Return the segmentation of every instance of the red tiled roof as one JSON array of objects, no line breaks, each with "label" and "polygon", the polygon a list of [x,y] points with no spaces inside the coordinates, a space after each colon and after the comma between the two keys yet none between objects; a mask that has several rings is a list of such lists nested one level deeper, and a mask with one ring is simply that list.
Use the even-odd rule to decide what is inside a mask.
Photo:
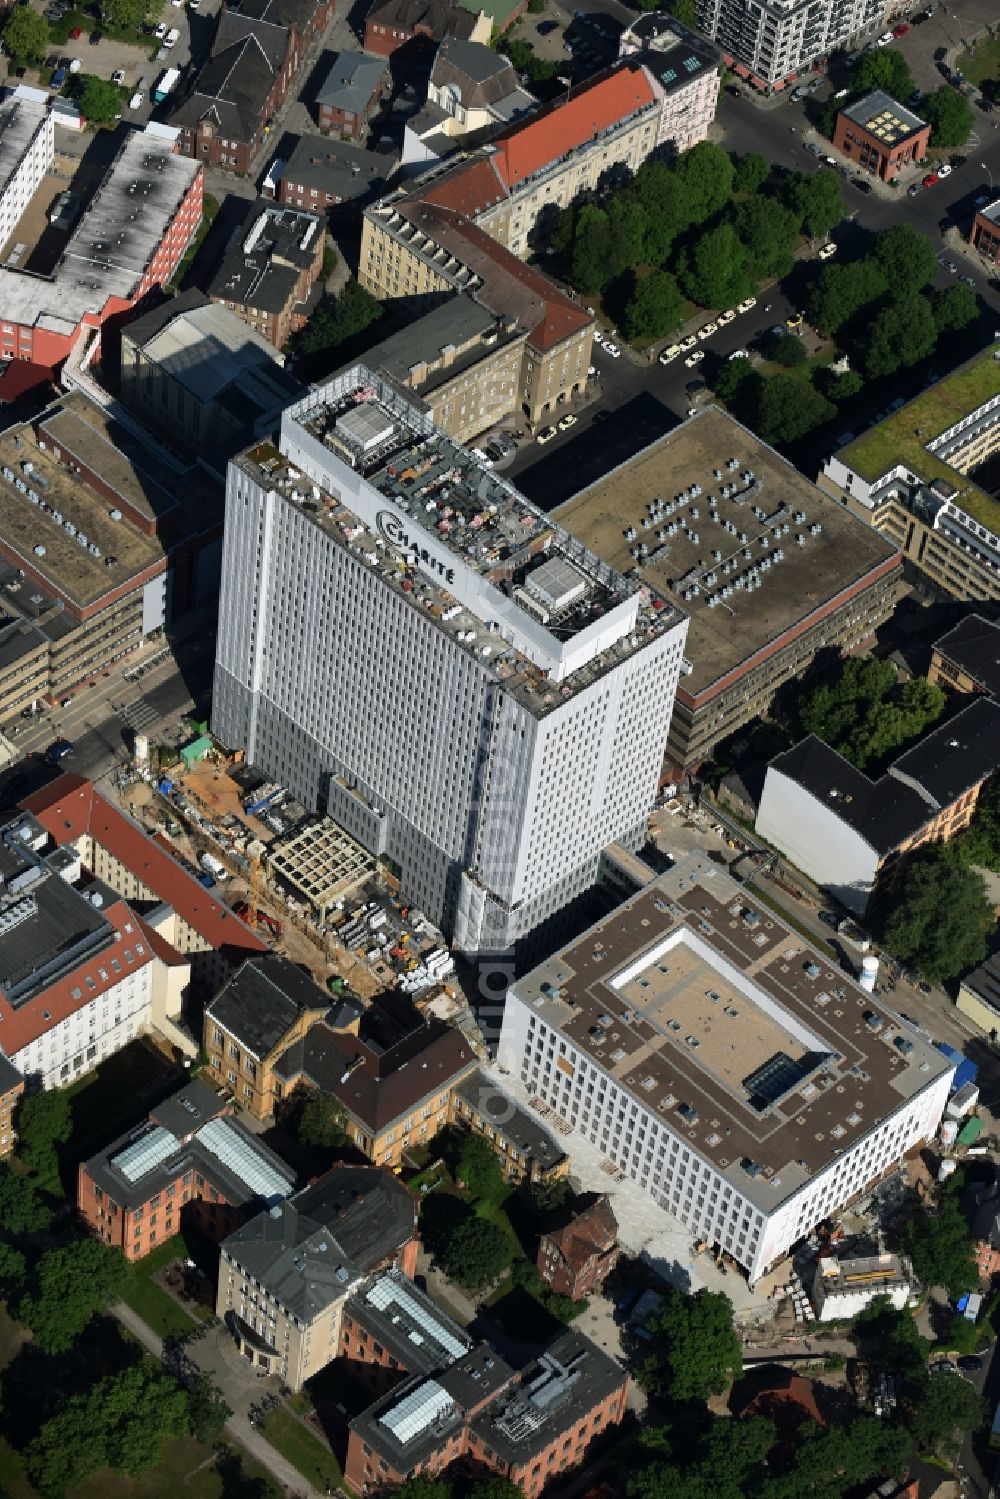
[{"label": "red tiled roof", "polygon": [[595,1254],[606,1254],[616,1246],[618,1225],[614,1213],[606,1196],[602,1196],[561,1226],[543,1235],[560,1251],[565,1262],[572,1268],[578,1270],[585,1266]]},{"label": "red tiled roof", "polygon": [[495,158],[477,157],[462,164],[435,181],[421,196],[422,200],[473,217],[507,197],[507,190],[494,165]]},{"label": "red tiled roof", "polygon": [[160,961],[169,966],[177,966],[189,964],[190,959],[181,953],[154,928],[140,918],[138,918],[140,928],[146,937],[154,954]]},{"label": "red tiled roof", "polygon": [[91,781],[73,773],[65,773],[38,792],[21,801],[21,808],[34,814],[59,845],[88,835],[115,856],[215,950],[223,951],[232,960],[270,950],[254,933],[123,813],[104,798]]},{"label": "red tiled roof", "polygon": [[[111,951],[117,956],[133,950],[135,959],[127,971],[137,971],[153,959],[151,948],[137,938],[143,937],[135,915],[123,901],[117,901],[105,908],[103,913],[121,938],[112,950],[104,949],[90,956],[76,968],[56,980],[34,999],[15,1009],[0,994],[0,1043],[6,1056],[11,1057],[121,981],[126,971],[116,972],[111,968],[109,957]],[[85,981],[89,978],[94,982],[92,987]],[[78,990],[78,998],[71,992]],[[107,977],[101,977],[102,968]]]},{"label": "red tiled roof", "polygon": [[594,136],[656,101],[651,86],[642,67],[624,63],[591,82],[576,93],[554,103],[494,141],[496,170],[507,187],[512,189],[550,163],[591,140]]}]

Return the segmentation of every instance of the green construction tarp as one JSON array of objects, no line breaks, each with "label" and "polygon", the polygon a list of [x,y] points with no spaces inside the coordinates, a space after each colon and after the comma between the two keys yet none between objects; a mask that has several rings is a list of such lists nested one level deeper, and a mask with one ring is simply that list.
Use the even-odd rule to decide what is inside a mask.
[{"label": "green construction tarp", "polygon": [[203,735],[179,750],[180,758],[185,765],[190,766],[206,756],[212,748],[212,739],[207,735]]},{"label": "green construction tarp", "polygon": [[974,1144],[982,1130],[982,1120],[977,1116],[972,1116],[966,1121],[958,1135],[957,1139],[959,1144],[966,1146]]}]

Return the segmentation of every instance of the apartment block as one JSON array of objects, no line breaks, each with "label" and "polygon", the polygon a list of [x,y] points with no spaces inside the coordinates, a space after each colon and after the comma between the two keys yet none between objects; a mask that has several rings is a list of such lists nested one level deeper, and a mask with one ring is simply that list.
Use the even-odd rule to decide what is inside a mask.
[{"label": "apartment block", "polygon": [[233,1109],[197,1078],[155,1108],[146,1123],[128,1132],[78,1168],[77,1210],[92,1232],[108,1244],[122,1249],[127,1259],[138,1260],[177,1233],[192,1226],[217,1243],[263,1207],[271,1210],[291,1194],[296,1184],[292,1170],[233,1117]]},{"label": "apartment block", "polygon": [[[603,847],[614,840],[638,846],[655,793],[683,644],[681,617],[664,599],[631,583],[432,424],[424,406],[364,365],[336,376],[283,414],[280,446],[263,443],[231,466],[212,727],[219,736],[308,805],[327,812],[372,853],[395,861],[404,893],[467,949],[509,944],[594,882]],[[335,653],[315,649],[332,628],[342,644]]]},{"label": "apartment block", "polygon": [[[510,988],[505,1006],[498,1058],[529,1096],[542,1098],[566,1126],[566,1148],[572,1159],[577,1132],[693,1236],[726,1251],[754,1284],[818,1223],[869,1192],[914,1148],[934,1135],[947,1100],[955,1065],[915,1032],[902,1037],[897,1018],[711,861],[693,853]],[[858,1026],[862,1012],[880,1022]]]},{"label": "apartment block", "polygon": [[336,133],[344,140],[361,141],[365,139],[370,121],[389,92],[391,82],[386,61],[349,51],[343,51],[336,58],[317,92],[315,102],[319,127]]},{"label": "apartment block", "polygon": [[718,102],[721,71],[721,57],[718,49],[703,36],[686,28],[662,10],[638,14],[624,29],[619,41],[619,56],[636,57],[645,70],[660,106],[657,147],[669,146],[676,154],[685,151],[708,137]]},{"label": "apartment block", "polygon": [[226,307],[274,347],[282,349],[292,334],[304,325],[311,309],[310,296],[321,274],[325,243],[325,220],[316,213],[302,209],[278,206],[261,200],[251,206],[239,235],[232,241],[207,290],[211,300]]},{"label": "apartment block", "polygon": [[884,0],[697,0],[698,27],[722,49],[724,61],[738,76],[762,93],[777,93],[791,85],[804,71],[821,64],[833,50],[852,48],[883,27],[886,10]]},{"label": "apartment block", "polygon": [[310,1185],[248,1221],[225,1240],[221,1249],[216,1310],[244,1357],[259,1372],[276,1374],[295,1391],[336,1357],[342,1345],[345,1305],[373,1272],[396,1267],[412,1279],[417,1253],[417,1208],[412,1195],[390,1172],[369,1167],[338,1165]]},{"label": "apartment block", "polygon": [[956,1004],[957,1009],[975,1023],[979,1029],[995,1040],[1000,1033],[1000,956],[994,954],[961,979]]},{"label": "apartment block", "polygon": [[1000,448],[1000,359],[991,351],[978,356],[884,418],[859,438],[853,438],[824,461],[817,484],[893,542],[910,562],[928,591],[972,602],[1000,599],[1000,512],[988,466]]},{"label": "apartment block", "polygon": [[36,191],[54,163],[54,118],[48,107],[48,98],[39,90],[19,88],[0,104],[0,247],[7,244]]}]

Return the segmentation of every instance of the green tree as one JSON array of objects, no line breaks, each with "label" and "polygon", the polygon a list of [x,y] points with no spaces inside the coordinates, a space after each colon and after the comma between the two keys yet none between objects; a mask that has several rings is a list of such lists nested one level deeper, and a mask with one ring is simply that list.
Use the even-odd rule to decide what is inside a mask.
[{"label": "green tree", "polygon": [[38,1090],[23,1099],[18,1112],[19,1153],[44,1186],[54,1192],[60,1192],[57,1147],[68,1141],[72,1133],[73,1123],[71,1104],[66,1094],[60,1090]]},{"label": "green tree", "polygon": [[156,1465],[164,1438],[183,1434],[188,1429],[188,1402],[184,1390],[149,1359],[97,1380],[85,1393],[71,1396],[58,1414],[45,1421],[25,1452],[25,1463],[32,1482],[45,1495],[61,1496],[68,1483],[76,1484],[105,1467],[134,1476]]},{"label": "green tree", "polygon": [[801,339],[791,334],[784,333],[775,341],[772,352],[772,357],[774,361],[788,368],[800,366],[807,362],[808,356]]},{"label": "green tree", "polygon": [[648,157],[639,168],[631,186],[631,190],[644,211],[646,223],[642,258],[647,264],[660,266],[665,263],[678,236],[687,226],[686,192],[680,178],[662,160]]},{"label": "green tree", "polygon": [[915,86],[912,75],[901,53],[895,48],[886,48],[864,53],[855,68],[852,83],[853,89],[859,93],[866,93],[876,90],[883,90],[895,99],[904,100],[914,92]]},{"label": "green tree", "polygon": [[1000,775],[994,775],[988,782],[979,797],[971,823],[965,834],[952,847],[958,854],[961,862],[985,867],[995,871],[1000,869]]},{"label": "green tree", "polygon": [[764,184],[770,174],[770,166],[765,157],[759,152],[749,152],[738,158],[733,158],[734,170],[733,191],[751,194],[756,194]]},{"label": "green tree", "polygon": [[726,151],[709,141],[703,141],[681,154],[672,172],[681,190],[685,219],[687,225],[699,225],[718,214],[728,204],[732,192],[734,172],[732,161]]},{"label": "green tree", "polygon": [[897,1476],[902,1472],[909,1454],[910,1441],[906,1432],[899,1427],[870,1415],[860,1415],[822,1427],[807,1419],[799,1424],[785,1459],[784,1471],[768,1477],[761,1486],[759,1499],[798,1499],[808,1495],[812,1499],[841,1499],[842,1495],[888,1473]]},{"label": "green tree", "polygon": [[613,195],[607,206],[607,215],[613,250],[613,274],[617,275],[642,260],[647,226],[647,213],[638,195],[630,187]]},{"label": "green tree", "polygon": [[796,708],[799,723],[803,732],[815,734],[833,747],[839,747],[872,704],[880,704],[897,684],[896,672],[891,662],[870,656],[849,658],[842,662],[836,679],[809,686],[798,698]]},{"label": "green tree", "polygon": [[100,127],[113,125],[122,113],[123,90],[116,85],[95,75],[79,74],[75,81],[74,90],[81,113],[89,124]]},{"label": "green tree", "polygon": [[975,122],[973,110],[967,98],[951,85],[942,85],[927,96],[921,103],[920,112],[922,118],[932,125],[930,140],[930,146],[945,149],[963,145],[973,130]]},{"label": "green tree", "polygon": [[186,1386],[188,1408],[187,1419],[188,1429],[197,1440],[207,1445],[220,1438],[226,1423],[233,1414],[218,1388],[207,1375],[200,1373]]},{"label": "green tree", "polygon": [[316,1090],[308,1090],[297,1110],[295,1122],[295,1133],[298,1143],[307,1149],[328,1150],[340,1148],[349,1141],[343,1109],[335,1097]]},{"label": "green tree", "polygon": [[828,378],[823,393],[837,404],[841,404],[856,397],[864,389],[864,380],[860,373],[851,368],[841,373],[835,373],[827,371]]},{"label": "green tree", "polygon": [[517,72],[526,74],[530,81],[537,83],[547,81],[555,76],[557,68],[554,62],[538,58],[535,54],[531,43],[509,36],[503,39],[499,45],[499,50],[507,56]]},{"label": "green tree", "polygon": [[725,1294],[701,1289],[693,1295],[687,1295],[672,1287],[666,1291],[661,1307],[647,1319],[647,1329],[652,1339],[652,1352],[640,1367],[637,1377],[653,1396],[675,1403],[700,1402],[725,1390],[730,1380],[739,1377],[742,1367],[740,1340],[734,1329],[732,1303]]},{"label": "green tree", "polygon": [[931,304],[935,325],[939,335],[946,332],[960,332],[975,322],[978,317],[978,305],[975,292],[966,286],[959,284],[934,292],[931,299]]},{"label": "green tree", "polygon": [[585,204],[580,209],[576,222],[567,278],[575,289],[587,295],[601,292],[611,278],[614,259],[614,250],[608,215],[602,208],[595,204]]},{"label": "green tree", "polygon": [[482,1478],[472,1483],[465,1492],[468,1499],[523,1499],[523,1490],[504,1476],[494,1474]]},{"label": "green tree", "polygon": [[26,1259],[23,1253],[7,1244],[0,1242],[0,1297],[10,1299],[17,1296],[22,1291],[27,1279]]},{"label": "green tree", "polygon": [[853,1329],[876,1365],[901,1379],[907,1386],[924,1377],[931,1343],[920,1334],[911,1312],[905,1308],[895,1308],[886,1295],[874,1299],[854,1320]]},{"label": "green tree", "polygon": [[467,1132],[462,1140],[455,1167],[455,1175],[464,1183],[472,1199],[488,1202],[500,1202],[508,1190],[497,1154],[482,1135]]},{"label": "green tree", "polygon": [[734,360],[728,360],[720,366],[714,380],[713,388],[717,397],[728,405],[734,402],[743,389],[748,378],[754,374],[753,365],[747,357],[741,357]]},{"label": "green tree", "polygon": [[908,224],[900,223],[880,232],[875,239],[874,258],[885,274],[889,288],[895,294],[899,289],[905,297],[932,284],[938,274],[936,246],[928,237]]},{"label": "green tree", "polygon": [[563,1207],[571,1196],[570,1184],[566,1177],[532,1182],[528,1190],[532,1208],[536,1214],[548,1214]]},{"label": "green tree", "polygon": [[632,289],[622,313],[622,323],[627,336],[632,339],[643,338],[660,338],[678,328],[683,320],[683,302],[674,277],[665,271],[655,271],[641,278],[633,276]]},{"label": "green tree", "polygon": [[[959,1206],[957,1188],[951,1187],[941,1193],[936,1210],[932,1213],[922,1212],[913,1215],[906,1223],[903,1238],[904,1245],[919,1279],[927,1287],[939,1286],[944,1288],[953,1299],[976,1288],[978,1279],[971,1233]],[[950,910],[949,906],[941,905],[937,911]]]},{"label": "green tree", "polygon": [[815,237],[826,237],[845,215],[839,174],[831,170],[822,170],[809,175],[794,175],[786,191],[786,200],[795,213],[802,228],[809,235]]},{"label": "green tree", "polygon": [[963,1354],[974,1354],[980,1345],[980,1331],[976,1324],[960,1313],[955,1313],[951,1318],[940,1340],[941,1347]]},{"label": "green tree", "polygon": [[[979,964],[987,953],[986,937],[995,924],[995,915],[986,897],[983,879],[972,870],[959,866],[942,849],[935,847],[922,850],[910,859],[884,928],[884,944],[895,957],[913,964],[927,980],[936,985]],[[931,1280],[918,1267],[918,1274],[927,1283],[948,1283]],[[948,912],[948,920],[941,920],[941,912]]]},{"label": "green tree", "polygon": [[869,257],[864,260],[847,264],[831,264],[823,268],[808,295],[807,304],[811,322],[829,335],[833,335],[861,311],[871,306],[885,295],[889,284],[886,274],[876,260]]},{"label": "green tree", "polygon": [[306,325],[293,339],[293,349],[302,358],[306,375],[312,379],[319,379],[341,362],[343,347],[357,340],[366,329],[379,321],[384,311],[382,305],[355,281],[350,279],[336,298],[327,296],[322,299]]},{"label": "green tree", "polygon": [[65,1352],[97,1311],[119,1299],[128,1279],[129,1268],[120,1250],[112,1249],[95,1239],[84,1239],[43,1254],[37,1263],[30,1288],[21,1299],[18,1316],[31,1328],[36,1345],[49,1354]]},{"label": "green tree", "polygon": [[27,1177],[13,1172],[9,1164],[3,1162],[0,1166],[0,1233],[17,1236],[33,1232],[44,1232],[51,1226],[52,1212],[35,1183]]},{"label": "green tree", "polygon": [[39,63],[44,57],[50,42],[50,28],[43,16],[24,3],[15,5],[9,14],[2,33],[4,47],[15,64]]},{"label": "green tree", "polygon": [[101,17],[107,25],[124,30],[139,30],[143,25],[150,10],[149,0],[101,0]]},{"label": "green tree", "polygon": [[831,419],[836,413],[835,407],[810,384],[791,375],[778,374],[761,381],[757,399],[756,429],[765,441],[781,445],[793,444]]},{"label": "green tree", "polygon": [[479,1289],[498,1277],[509,1263],[512,1256],[505,1236],[487,1220],[471,1215],[456,1227],[445,1243],[440,1257],[445,1273],[467,1289]]},{"label": "green tree", "polygon": [[798,222],[794,212],[773,198],[757,195],[735,204],[732,215],[734,227],[747,252],[748,269],[753,278],[774,277],[781,278],[789,273],[793,264],[793,255],[798,235]]},{"label": "green tree", "polygon": [[[677,21],[693,30],[697,30],[699,25],[697,8],[695,0],[670,0],[669,12]],[[655,2],[648,8],[655,8]]]},{"label": "green tree", "polygon": [[980,1430],[986,1418],[985,1400],[967,1380],[948,1373],[934,1373],[925,1377],[919,1390],[915,1391],[907,1401],[905,1414],[907,1423],[919,1450],[950,1458],[956,1457],[964,1435]]},{"label": "green tree", "polygon": [[[764,1477],[767,1454],[775,1440],[776,1430],[770,1421],[757,1417],[736,1421],[713,1417],[692,1443],[681,1428],[648,1428],[642,1432],[626,1485],[628,1499],[742,1499],[757,1492]],[[643,1451],[653,1454],[652,1461],[643,1461]]]},{"label": "green tree", "polygon": [[452,1499],[452,1485],[445,1480],[432,1478],[421,1474],[406,1480],[393,1491],[397,1499]]},{"label": "green tree", "polygon": [[901,367],[915,365],[933,350],[937,340],[937,330],[930,301],[918,292],[892,301],[876,313],[865,333],[865,346],[859,350],[865,373],[870,379],[891,374]]},{"label": "green tree", "polygon": [[747,295],[752,285],[747,266],[747,252],[731,224],[722,224],[703,233],[681,255],[679,269],[680,280],[686,294],[694,301],[705,308],[723,308],[733,305]]}]

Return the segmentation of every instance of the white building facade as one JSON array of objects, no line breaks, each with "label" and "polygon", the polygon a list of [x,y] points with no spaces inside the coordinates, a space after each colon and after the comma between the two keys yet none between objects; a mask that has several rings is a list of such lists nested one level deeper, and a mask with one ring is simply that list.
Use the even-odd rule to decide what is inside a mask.
[{"label": "white building facade", "polygon": [[[641,595],[432,426],[419,407],[367,371],[351,371],[285,413],[278,456],[267,474],[249,460],[230,465],[213,716],[213,731],[304,802],[329,814],[368,849],[397,867],[403,891],[467,950],[504,948],[594,882],[601,849],[612,840],[639,846],[656,790],[686,631],[680,614]],[[548,629],[549,607],[516,582],[509,550],[521,533],[531,537],[529,565],[550,556],[583,612],[591,595],[595,608],[581,629]],[[389,465],[367,476],[346,460],[338,432],[351,405],[384,433]],[[511,527],[496,569],[479,560],[505,526]],[[442,476],[408,497],[418,471]],[[333,443],[314,435],[329,420]],[[447,516],[424,494],[436,488]],[[465,551],[455,543],[456,532],[470,537]],[[359,388],[374,394],[355,403]]]},{"label": "white building facade", "polygon": [[749,80],[754,87],[769,92],[780,89],[837,48],[851,47],[881,27],[886,9],[885,0],[698,0],[699,27],[722,48],[724,57],[738,75]]},{"label": "white building facade", "polygon": [[46,97],[41,91],[20,86],[0,107],[0,245],[8,242],[34,194],[54,162],[54,121]]}]

